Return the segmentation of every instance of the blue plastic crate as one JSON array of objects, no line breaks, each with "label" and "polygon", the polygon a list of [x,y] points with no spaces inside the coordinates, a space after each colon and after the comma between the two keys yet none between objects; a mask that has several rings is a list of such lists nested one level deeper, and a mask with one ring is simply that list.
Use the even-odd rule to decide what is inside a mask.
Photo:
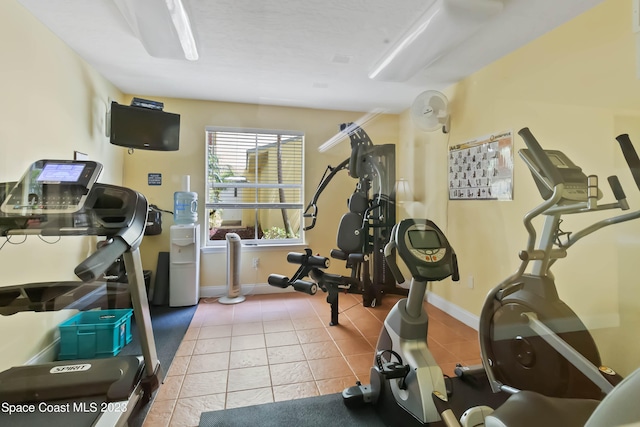
[{"label": "blue plastic crate", "polygon": [[131,318],[133,313],[133,309],[115,309],[111,310],[104,310],[81,312],[59,325],[60,337],[60,349],[57,360],[86,359],[115,356],[120,352],[122,348],[132,340],[131,329]]}]

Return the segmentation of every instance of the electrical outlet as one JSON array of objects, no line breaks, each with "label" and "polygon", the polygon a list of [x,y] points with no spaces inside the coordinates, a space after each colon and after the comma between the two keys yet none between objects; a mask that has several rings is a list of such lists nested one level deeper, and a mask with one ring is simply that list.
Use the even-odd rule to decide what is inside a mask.
[{"label": "electrical outlet", "polygon": [[257,257],[254,257],[252,260],[252,267],[254,268],[258,268],[259,266],[259,260],[261,260]]}]

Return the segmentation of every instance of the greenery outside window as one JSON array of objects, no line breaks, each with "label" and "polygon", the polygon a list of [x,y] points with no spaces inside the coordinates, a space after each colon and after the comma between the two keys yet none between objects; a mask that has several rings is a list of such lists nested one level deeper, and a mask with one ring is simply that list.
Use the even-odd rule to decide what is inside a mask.
[{"label": "greenery outside window", "polygon": [[295,131],[206,127],[207,158],[206,169],[206,214],[208,218],[208,246],[226,246],[226,234],[231,232],[239,235],[245,245],[274,245],[301,244],[303,240],[303,161],[304,133]]}]

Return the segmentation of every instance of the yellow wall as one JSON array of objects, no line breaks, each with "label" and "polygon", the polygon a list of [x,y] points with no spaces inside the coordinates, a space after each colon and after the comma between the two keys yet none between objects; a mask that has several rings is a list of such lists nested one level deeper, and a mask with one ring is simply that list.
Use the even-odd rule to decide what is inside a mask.
[{"label": "yellow wall", "polygon": [[[173,210],[173,193],[181,190],[182,175],[190,175],[191,189],[199,194],[199,220],[203,225],[205,176],[205,126],[242,127],[304,131],[305,137],[305,187],[304,204],[311,199],[327,165],[336,166],[350,155],[350,146],[348,138],[332,149],[321,154],[316,149],[328,139],[337,133],[339,124],[356,120],[360,117],[361,113],[216,102],[176,99],[153,98],[164,102],[166,111],[181,114],[180,150],[176,152],[135,151],[132,155],[125,156],[125,185],[144,193],[150,202],[165,210]],[[318,208],[319,214],[316,227],[306,233],[306,243],[314,252],[328,256],[330,250],[335,248],[336,231],[340,217],[347,212],[346,199],[354,191],[357,180],[348,177],[345,170],[335,178],[319,199]],[[245,248],[242,258],[240,283],[245,284],[266,284],[269,273],[292,275],[298,267],[286,262],[286,255],[292,248],[264,250]],[[203,253],[201,260],[201,287],[215,286],[226,287],[226,253],[223,249],[215,253]],[[145,268],[155,271],[158,252],[169,251],[169,228],[173,223],[171,214],[163,214],[163,235],[146,237],[140,247]],[[398,115],[384,115],[365,127],[374,144],[396,143],[398,132]],[[148,186],[147,173],[162,173],[162,186]],[[340,273],[346,272],[342,263],[334,262],[330,271]],[[255,270],[252,266],[252,257],[260,257],[259,266]]]},{"label": "yellow wall", "polygon": [[[609,0],[447,89],[450,100],[452,121],[450,136],[437,133],[423,134],[413,128],[407,111],[401,117],[401,151],[415,182],[419,202],[411,206],[416,216],[426,215],[447,222],[446,227],[459,258],[461,281],[455,284],[450,281],[431,285],[435,293],[478,316],[486,293],[518,267],[517,253],[526,246],[526,234],[521,221],[524,214],[542,200],[526,167],[518,155],[514,153],[514,201],[448,201],[446,163],[447,147],[481,136],[510,129],[516,132],[527,125],[544,147],[562,150],[588,174],[599,175],[606,202],[614,201],[605,178],[613,174],[619,175],[633,209],[640,209],[639,193],[625,164],[614,137],[623,132],[630,133],[640,150],[640,82],[636,76],[636,44],[631,25],[631,1]],[[571,248],[568,259],[559,261],[554,268],[560,295],[595,331],[605,362],[627,374],[640,364],[640,345],[634,335],[625,335],[640,328],[640,282],[637,267],[640,251],[639,226],[636,221],[600,231]],[[574,231],[602,216],[598,213],[567,219],[561,228]],[[525,146],[517,133],[514,139],[514,152]],[[476,287],[469,289],[467,285],[471,276]],[[619,325],[612,329],[603,327]]]},{"label": "yellow wall", "polygon": [[[38,159],[49,158],[72,159],[74,150],[88,154],[91,159],[103,163],[104,169],[100,182],[121,184],[123,163],[121,151],[110,145],[104,134],[104,116],[108,98],[118,99],[122,94],[90,67],[14,0],[0,1],[0,51],[2,55],[0,70],[0,90],[2,97],[0,104],[0,182],[18,180],[30,164]],[[52,246],[31,235],[22,245],[5,244],[0,251],[0,286],[42,281],[63,280],[74,280],[73,269],[94,247],[96,239],[67,237]],[[68,311],[54,314],[25,313],[0,318],[0,369],[25,362],[49,344],[59,321],[69,316]],[[16,243],[23,238],[11,238]],[[0,247],[6,241],[0,238]]]}]

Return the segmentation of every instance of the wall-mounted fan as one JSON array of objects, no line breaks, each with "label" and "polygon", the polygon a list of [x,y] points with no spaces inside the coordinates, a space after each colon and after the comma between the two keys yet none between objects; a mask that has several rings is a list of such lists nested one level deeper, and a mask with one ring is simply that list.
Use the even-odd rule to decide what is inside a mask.
[{"label": "wall-mounted fan", "polygon": [[449,133],[450,119],[448,109],[448,99],[443,93],[433,90],[427,90],[418,95],[411,106],[411,114],[413,121],[417,127],[425,131],[433,131],[438,129],[442,129],[443,133]]}]

